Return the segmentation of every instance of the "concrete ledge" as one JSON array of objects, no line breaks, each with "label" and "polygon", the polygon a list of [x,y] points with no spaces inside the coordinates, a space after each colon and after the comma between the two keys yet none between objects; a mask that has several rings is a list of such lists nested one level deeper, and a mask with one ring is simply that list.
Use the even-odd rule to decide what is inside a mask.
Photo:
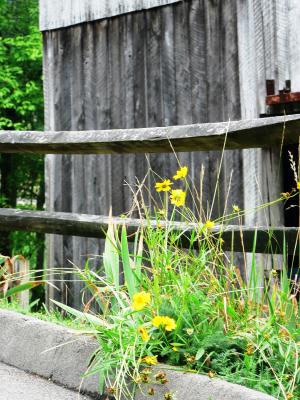
[{"label": "concrete ledge", "polygon": [[[43,377],[74,390],[78,390],[82,381],[82,376],[87,369],[89,359],[98,346],[96,341],[75,331],[30,317],[13,312],[0,309],[0,361],[26,371]],[[142,400],[146,399],[159,400],[163,399],[166,393],[174,394],[174,399],[179,400],[186,398],[190,400],[275,400],[273,397],[233,384],[217,379],[211,379],[205,376],[172,370],[165,366],[159,366],[156,371],[161,370],[166,373],[168,383],[160,385],[150,383],[143,386],[136,396],[136,400]],[[98,392],[98,380],[95,376],[83,380],[82,391],[96,397]],[[149,397],[148,392],[150,388],[154,388],[154,395]],[[49,352],[45,350],[55,348]],[[150,381],[156,381],[153,377]]]},{"label": "concrete ledge", "polygon": [[[89,360],[92,354],[97,348],[97,342],[86,336],[80,335],[75,331],[41,320],[6,310],[0,310],[0,361],[23,370],[40,376],[74,390],[78,390],[82,382],[82,376],[87,370]],[[94,394],[98,392],[98,380],[95,375],[84,380],[82,386],[82,391],[87,393]]]},{"label": "concrete ledge", "polygon": [[[179,372],[181,371],[171,370],[164,366],[160,366],[159,369],[155,368],[154,375],[159,371],[166,373],[166,378],[168,382],[165,384],[151,384],[151,383],[143,385],[142,391],[137,394],[136,400],[160,400],[166,398],[165,393],[170,393],[172,396],[172,400],[181,400],[185,399],[192,400],[275,400],[274,397],[244,387],[239,385],[229,383],[219,379],[214,378],[212,379],[207,376],[196,374]],[[154,395],[149,396],[148,391],[150,388],[154,388]],[[155,382],[155,378],[149,379]]]}]

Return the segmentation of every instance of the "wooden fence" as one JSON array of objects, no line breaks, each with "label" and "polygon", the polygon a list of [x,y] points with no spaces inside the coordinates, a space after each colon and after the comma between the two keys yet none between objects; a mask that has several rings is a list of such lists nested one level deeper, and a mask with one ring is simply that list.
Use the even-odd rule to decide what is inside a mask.
[{"label": "wooden fence", "polygon": [[[83,154],[111,154],[155,152],[160,153],[175,151],[198,151],[268,147],[276,146],[280,147],[287,144],[299,144],[300,115],[289,116],[229,122],[200,124],[159,128],[128,129],[120,130],[68,132],[32,132],[4,131],[0,132],[0,153]],[[0,208],[0,220],[1,230],[14,231],[26,231],[74,236],[104,238],[110,218],[103,216],[41,211],[29,211]],[[213,227],[213,233],[222,232],[225,250],[243,251],[252,251],[254,235],[258,235],[255,252],[260,253],[268,252],[283,253],[283,243],[291,253],[298,242],[298,227],[280,227],[246,226],[229,225]],[[126,224],[129,233],[134,233],[144,222],[139,220],[124,218],[112,218],[116,224]],[[174,228],[185,232],[183,236],[187,238],[196,225],[192,224],[184,225],[180,223],[174,223]],[[151,225],[155,228],[157,222],[153,221]]]}]

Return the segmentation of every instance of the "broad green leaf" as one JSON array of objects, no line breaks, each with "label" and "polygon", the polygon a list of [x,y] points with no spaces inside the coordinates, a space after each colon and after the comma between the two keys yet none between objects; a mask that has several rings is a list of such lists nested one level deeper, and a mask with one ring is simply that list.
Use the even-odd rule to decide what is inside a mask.
[{"label": "broad green leaf", "polygon": [[134,272],[131,266],[131,262],[129,254],[128,242],[127,238],[127,234],[125,226],[122,227],[121,240],[121,255],[123,266],[125,281],[128,291],[130,298],[132,299],[137,290],[136,287],[136,279],[134,273]]},{"label": "broad green leaf", "polygon": [[13,287],[7,291],[5,297],[9,297],[13,295],[27,290],[31,290],[33,288],[45,283],[47,282],[41,281],[31,281],[33,282],[29,282],[22,284]]},{"label": "broad green leaf", "polygon": [[50,299],[54,304],[61,308],[68,313],[78,318],[87,320],[90,323],[95,326],[108,329],[112,328],[112,325],[108,323],[104,320],[97,317],[93,315],[88,313],[84,313],[66,305],[57,301]]},{"label": "broad green leaf", "polygon": [[119,267],[119,256],[117,248],[114,230],[114,225],[110,220],[108,227],[105,243],[105,249],[103,255],[103,260],[104,268],[107,280],[119,291],[120,272]]}]

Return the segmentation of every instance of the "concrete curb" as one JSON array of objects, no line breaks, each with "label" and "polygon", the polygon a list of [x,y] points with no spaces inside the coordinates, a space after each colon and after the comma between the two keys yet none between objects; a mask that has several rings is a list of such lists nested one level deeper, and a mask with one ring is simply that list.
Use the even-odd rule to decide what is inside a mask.
[{"label": "concrete curb", "polygon": [[[165,384],[149,384],[143,385],[140,392],[136,396],[135,400],[161,400],[166,398],[165,394],[170,392],[172,400],[181,400],[185,399],[192,400],[275,400],[274,397],[247,388],[239,385],[229,383],[219,379],[212,379],[207,376],[197,374],[180,372],[182,371],[171,370],[166,366],[159,366],[159,368],[155,368],[154,375],[159,371],[166,373],[166,378],[168,382]],[[150,388],[154,388],[154,395],[152,396],[147,395]],[[155,382],[155,378],[153,376],[150,380]]]},{"label": "concrete curb", "polygon": [[[18,368],[45,378],[74,390],[78,390],[82,382],[82,376],[87,369],[90,356],[97,348],[97,342],[91,338],[79,334],[75,331],[41,320],[9,311],[0,309],[0,361]],[[171,370],[166,366],[159,366],[156,370],[164,370],[168,381],[165,385],[146,384],[136,396],[136,400],[150,399],[155,400],[160,400],[164,398],[165,393],[172,393],[175,400],[181,400],[188,397],[189,400],[275,400],[274,397],[217,379],[211,379],[206,376]],[[98,392],[98,384],[97,375],[83,380],[81,391],[92,395],[96,397]],[[149,388],[154,388],[154,396],[148,395]],[[150,380],[155,381],[154,377]]]},{"label": "concrete curb", "polygon": [[[75,331],[41,320],[6,310],[0,310],[0,361],[20,369],[40,376],[74,390],[78,390],[82,382],[82,376],[88,368],[88,362],[93,352],[97,349],[97,345],[96,341]],[[81,390],[86,393],[95,394],[98,390],[98,381],[96,375],[83,380]]]}]

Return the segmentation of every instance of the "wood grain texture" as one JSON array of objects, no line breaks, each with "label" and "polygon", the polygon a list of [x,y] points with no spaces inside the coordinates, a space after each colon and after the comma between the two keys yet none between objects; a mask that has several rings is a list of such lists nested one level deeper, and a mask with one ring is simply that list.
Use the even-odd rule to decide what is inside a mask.
[{"label": "wood grain texture", "polygon": [[289,116],[216,123],[211,123],[169,127],[114,130],[90,131],[31,132],[17,131],[0,131],[0,153],[13,153],[24,152],[48,154],[113,154],[136,153],[158,153],[186,151],[203,151],[231,149],[258,148],[262,147],[279,146],[283,144],[299,144],[300,115]]},{"label": "wood grain texture", "polygon": [[162,6],[178,2],[183,0],[63,0],[39,0],[40,12],[40,30],[43,31],[56,29],[78,24],[106,18],[110,18],[118,15],[151,8]]},{"label": "wood grain texture", "polygon": [[[113,223],[116,227],[125,226],[127,231],[129,240],[134,240],[134,234],[137,230],[150,228],[153,229],[165,229],[166,227],[182,233],[182,246],[186,245],[190,248],[188,240],[196,229],[202,238],[206,235],[203,225],[199,224],[175,222],[170,223],[160,222],[159,227],[156,221],[147,221],[142,219],[120,218],[94,215],[67,213],[60,212],[57,213],[41,211],[30,211],[11,209],[0,209],[0,222],[6,231],[14,231],[18,230],[22,231],[37,232],[86,237],[105,238],[109,223]],[[225,226],[216,226],[208,233],[216,238],[221,236],[224,241],[223,250],[241,251],[243,248],[247,251],[252,251],[254,238],[257,235],[255,251],[258,253],[263,252],[271,252],[275,254],[283,251],[282,245],[284,237],[286,241],[286,247],[284,250],[292,254],[299,239],[299,228],[283,227],[257,226],[246,226],[229,225]],[[195,242],[195,248],[199,248],[199,243]]]},{"label": "wood grain texture", "polygon": [[[292,90],[299,90],[299,72],[300,65],[299,50],[299,30],[295,22],[299,18],[300,8],[300,3],[288,0],[254,0],[248,1],[241,0],[237,1],[238,9],[238,22],[239,62],[242,118],[252,118],[265,111],[265,79],[276,79],[276,91],[284,87],[286,79],[292,79]],[[282,190],[282,178],[281,147],[275,145],[272,149],[256,150],[247,150],[243,151],[245,182],[248,182],[248,189],[244,199],[246,208],[253,208],[262,203],[267,203]],[[270,210],[251,214],[246,218],[245,222],[251,224],[267,223],[279,225],[284,223],[282,204]],[[267,268],[272,268],[283,263],[279,260],[263,261]]]},{"label": "wood grain texture", "polygon": [[[71,82],[67,92],[71,93],[72,108],[71,113],[72,130],[79,130],[123,128],[139,128],[223,121],[225,115],[230,115],[232,119],[239,119],[238,106],[232,107],[233,102],[238,101],[238,94],[224,89],[226,85],[226,73],[230,70],[231,76],[239,77],[233,62],[228,63],[225,53],[230,45],[232,61],[237,53],[237,45],[231,35],[224,36],[221,30],[237,16],[229,16],[235,2],[230,1],[229,12],[223,13],[222,4],[216,5],[216,1],[191,0],[119,16],[115,21],[105,19],[56,31],[44,32],[46,72],[51,59],[56,60],[67,45],[71,50],[72,63],[69,71]],[[81,165],[76,156],[72,156],[72,166],[66,163],[61,166],[72,185],[72,211],[88,213],[107,214],[111,204],[115,215],[129,210],[133,201],[125,181],[135,189],[136,179],[142,181],[148,169],[148,160],[156,173],[163,178],[172,176],[178,167],[178,161],[172,153],[147,156],[143,154],[115,156],[106,154],[95,156],[96,162],[89,161],[91,156],[82,158]],[[220,152],[183,153],[178,152],[179,163],[189,166],[192,181],[199,193],[200,169],[205,168],[202,204],[203,208],[202,219],[209,213],[211,200],[215,187]],[[73,238],[70,245],[71,259],[78,265],[83,265],[89,254],[102,254],[101,241],[90,247],[91,239]],[[61,212],[61,203],[54,199],[64,195],[57,182],[55,159],[61,156],[47,156],[47,166],[46,175],[55,188],[47,197],[47,209]],[[57,108],[59,99],[52,97],[46,116],[47,121],[55,119],[56,129],[51,126],[50,130],[70,130],[67,117],[61,117]],[[66,265],[67,260],[55,239],[48,250],[49,258],[48,268]],[[47,88],[60,93],[60,72],[54,64]],[[217,209],[222,210],[227,186],[221,184],[219,190],[223,194],[216,199],[217,206],[212,216],[217,217]],[[229,155],[230,167],[238,177],[241,170],[240,160]],[[77,304],[81,301],[78,288],[69,289],[76,292],[69,304]],[[188,204],[197,214],[200,200],[193,201],[189,199]],[[61,32],[70,31],[69,43],[62,41]],[[154,180],[148,177],[146,182],[152,189]],[[148,205],[153,204],[146,193],[145,198]],[[166,151],[171,151],[165,139]],[[231,174],[222,170],[221,181],[224,174]],[[236,202],[242,207],[242,199]],[[152,190],[155,200],[157,195]],[[236,197],[241,198],[241,192]]]},{"label": "wood grain texture", "polygon": [[[44,39],[47,101],[46,120],[49,131],[87,131],[187,125],[209,122],[257,118],[264,104],[265,74],[271,72],[271,60],[278,60],[272,52],[280,47],[280,54],[296,53],[298,44],[289,42],[288,51],[284,51],[285,33],[287,15],[296,14],[297,2],[293,0],[294,9],[280,15],[272,10],[272,1],[252,0],[188,0],[87,23],[43,33]],[[68,182],[72,192],[71,211],[76,212],[106,215],[113,204],[114,216],[131,208],[130,189],[122,182],[127,181],[135,189],[136,178],[142,180],[148,168],[148,160],[156,173],[163,178],[172,176],[179,164],[173,153],[153,154],[127,154],[122,155],[110,154],[87,156],[47,155],[47,178],[48,184],[47,209],[54,211],[62,211],[63,182]],[[219,151],[177,153],[180,164],[188,166],[194,187],[200,192],[200,171],[203,166],[205,173],[202,195],[203,219],[212,211],[212,218],[219,216],[224,210],[229,184],[231,182],[227,205],[230,209],[233,202],[244,208],[244,202],[251,198],[260,203],[262,198],[256,184],[256,177],[261,175],[261,161],[271,152],[251,150],[251,160],[239,150],[227,150],[224,156],[221,174],[218,173],[221,156]],[[56,236],[49,249],[49,268],[66,265],[66,244],[72,261],[82,266],[90,254],[101,254],[101,243],[92,239],[73,238],[71,244]],[[271,45],[270,61],[264,60],[262,50],[274,28],[267,26],[269,16],[279,29],[278,45]],[[282,127],[274,134],[264,138],[264,131],[254,140],[278,143]],[[149,145],[158,147],[155,151],[171,151],[164,136],[161,142],[150,141]],[[196,149],[210,149],[207,135]],[[79,290],[74,288],[75,293],[70,304],[78,304],[80,297]],[[294,74],[300,69],[294,56],[290,67]],[[189,199],[188,204],[196,212],[201,200],[197,198],[195,204]],[[71,109],[64,107],[64,96],[71,96]],[[279,165],[271,155],[267,164],[273,169]],[[62,83],[64,67],[68,69],[69,79]],[[132,151],[121,144],[113,151]],[[296,16],[289,30],[290,36],[297,25]],[[258,225],[263,225],[268,222],[269,215],[265,216]],[[274,185],[274,193],[281,193],[280,186]],[[71,63],[61,55],[69,52]],[[231,136],[232,149],[239,148]],[[222,146],[224,137],[216,144],[219,150]],[[147,178],[147,183],[152,188],[153,179]],[[278,11],[283,8],[278,1],[276,5]],[[269,180],[265,188],[270,188],[273,182]],[[219,174],[218,190],[214,189]],[[211,204],[215,192],[215,207]],[[277,76],[285,76],[281,69]],[[146,196],[147,206],[152,204]]]}]

